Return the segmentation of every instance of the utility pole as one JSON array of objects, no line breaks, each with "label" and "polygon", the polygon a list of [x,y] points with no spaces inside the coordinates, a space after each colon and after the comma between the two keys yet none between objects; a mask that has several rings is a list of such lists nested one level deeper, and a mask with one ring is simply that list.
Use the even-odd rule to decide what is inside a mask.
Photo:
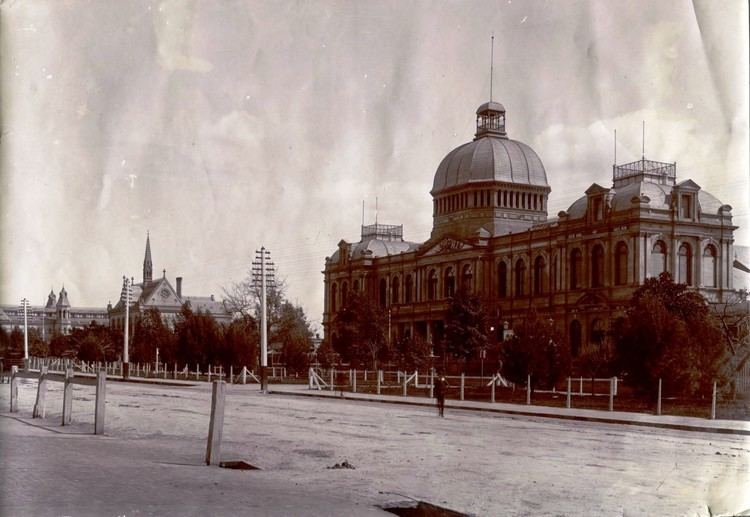
[{"label": "utility pole", "polygon": [[28,343],[28,316],[27,316],[29,304],[29,300],[24,297],[21,301],[21,308],[23,309],[24,317],[24,359],[27,360],[29,359]]},{"label": "utility pole", "polygon": [[129,343],[129,309],[132,292],[132,280],[130,280],[125,276],[123,276],[123,287],[121,295],[121,300],[123,300],[125,304],[124,338],[123,361],[122,374],[125,379],[129,378],[129,349],[128,351]]},{"label": "utility pole", "polygon": [[260,288],[261,334],[260,370],[261,376],[261,391],[267,392],[268,383],[267,370],[268,341],[267,302],[268,298],[267,291],[268,286],[274,287],[274,264],[270,260],[270,252],[261,246],[260,250],[256,250],[256,255],[252,268],[254,285]]}]

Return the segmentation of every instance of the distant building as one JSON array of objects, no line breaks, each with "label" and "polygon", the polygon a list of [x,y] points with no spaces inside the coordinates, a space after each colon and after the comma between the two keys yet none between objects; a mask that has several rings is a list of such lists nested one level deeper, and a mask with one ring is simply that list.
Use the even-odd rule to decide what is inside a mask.
[{"label": "distant building", "polygon": [[734,255],[732,209],[691,180],[677,181],[677,165],[644,159],[612,167],[612,187],[593,184],[566,210],[549,219],[547,211],[550,189],[542,159],[526,144],[510,139],[506,132],[506,109],[498,102],[487,102],[476,111],[476,138],[448,153],[437,168],[431,192],[433,200],[433,229],[430,239],[423,243],[404,241],[402,226],[375,225],[363,226],[359,243],[339,242],[337,251],[326,259],[324,274],[325,292],[323,324],[326,338],[337,341],[336,318],[351,291],[364,292],[388,312],[391,339],[414,334],[434,343],[443,339],[445,314],[450,299],[461,285],[488,300],[497,337],[501,340],[504,327],[511,327],[533,309],[553,320],[568,337],[574,355],[593,343],[600,343],[614,320],[622,316],[634,291],[647,279],[668,270],[677,282],[686,283],[716,304],[736,295],[733,275],[749,271]]},{"label": "distant building", "polygon": [[[163,320],[172,329],[175,321],[185,303],[194,311],[200,311],[208,313],[219,323],[229,323],[233,317],[221,301],[216,301],[213,295],[205,296],[185,296],[182,292],[182,277],[177,277],[174,288],[166,277],[166,270],[163,270],[163,277],[154,280],[150,243],[150,236],[147,236],[145,255],[143,265],[143,275],[142,282],[132,286],[131,303],[129,314],[131,323],[148,309],[155,308],[159,310]],[[119,301],[114,307],[109,307],[111,324],[113,328],[124,329],[125,313],[124,281],[123,288]]]},{"label": "distant building", "polygon": [[[58,298],[52,289],[49,294],[45,305],[31,305],[27,310],[27,320],[29,329],[36,329],[44,340],[48,341],[54,336],[60,334],[67,335],[75,328],[82,328],[94,324],[109,326],[109,318],[107,308],[71,307],[66,290],[63,285]],[[24,328],[24,313],[23,309],[20,305],[0,305],[0,327],[9,332],[15,327]]]}]

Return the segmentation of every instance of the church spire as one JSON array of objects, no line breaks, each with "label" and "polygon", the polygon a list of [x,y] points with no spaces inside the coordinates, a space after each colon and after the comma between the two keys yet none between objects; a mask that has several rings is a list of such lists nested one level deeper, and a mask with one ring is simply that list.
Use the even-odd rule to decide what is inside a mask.
[{"label": "church spire", "polygon": [[150,244],[150,237],[147,231],[147,237],[145,255],[143,266],[143,282],[144,286],[152,281],[152,273],[153,269],[152,264]]}]

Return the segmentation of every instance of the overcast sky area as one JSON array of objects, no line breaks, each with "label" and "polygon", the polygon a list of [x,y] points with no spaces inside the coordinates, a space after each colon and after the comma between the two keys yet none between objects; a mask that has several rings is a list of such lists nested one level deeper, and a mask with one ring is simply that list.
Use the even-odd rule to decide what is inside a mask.
[{"label": "overcast sky area", "polygon": [[73,306],[103,306],[119,297],[123,273],[141,280],[146,231],[150,231],[155,276],[182,277],[184,295],[221,295],[222,287],[244,278],[257,248],[268,247],[293,300],[303,305],[312,323],[319,324],[323,310],[323,262],[341,240],[358,241],[364,200],[366,223],[374,223],[377,196],[379,223],[403,224],[406,240],[426,241],[433,225],[430,191],[436,167],[449,151],[473,138],[476,107],[489,98],[490,34],[495,33],[494,99],[506,105],[508,136],[530,144],[543,160],[551,188],[549,216],[567,208],[594,182],[611,187],[614,129],[618,136],[617,159],[620,164],[641,158],[641,120],[646,120],[646,158],[677,163],[678,181],[689,178],[733,208],[737,244],[750,245],[748,157],[748,16],[746,0],[714,2],[660,1],[334,2],[5,0],[0,8],[2,123],[0,194],[0,303],[17,303],[23,296],[40,305],[64,284]]}]

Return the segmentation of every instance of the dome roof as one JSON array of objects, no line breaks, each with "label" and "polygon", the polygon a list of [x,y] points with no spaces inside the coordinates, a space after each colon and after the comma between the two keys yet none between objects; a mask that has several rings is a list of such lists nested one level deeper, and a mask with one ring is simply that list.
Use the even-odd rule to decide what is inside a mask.
[{"label": "dome roof", "polygon": [[490,110],[492,111],[505,112],[505,108],[500,102],[490,101],[481,105],[480,105],[476,112],[477,115],[481,114],[486,111]]},{"label": "dome roof", "polygon": [[[435,174],[432,194],[454,187],[475,182],[496,181],[537,186],[548,186],[545,169],[538,155],[526,144],[511,139],[489,136],[480,138],[454,149],[442,160]],[[479,107],[486,111],[487,107]]]}]

